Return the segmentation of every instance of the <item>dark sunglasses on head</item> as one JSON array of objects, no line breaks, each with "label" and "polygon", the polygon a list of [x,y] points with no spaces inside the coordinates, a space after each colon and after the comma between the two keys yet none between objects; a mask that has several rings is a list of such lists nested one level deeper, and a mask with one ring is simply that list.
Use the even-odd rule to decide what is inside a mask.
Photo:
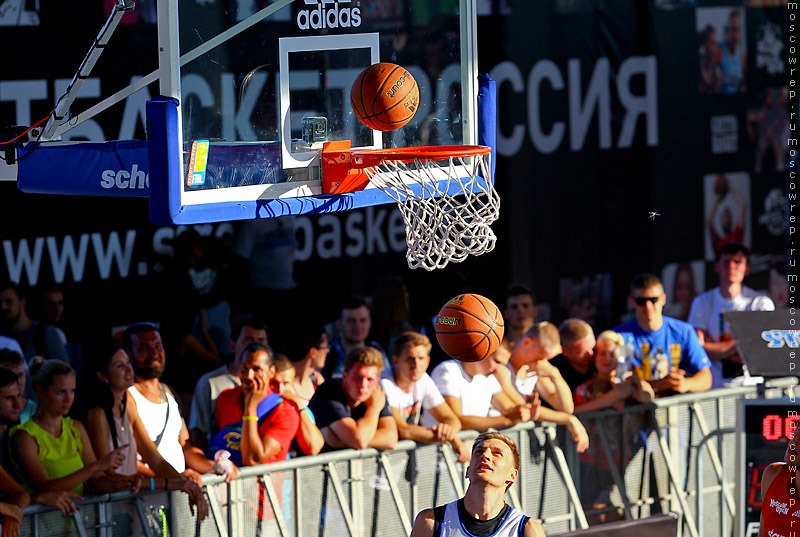
[{"label": "dark sunglasses on head", "polygon": [[660,297],[656,296],[654,297],[635,297],[634,300],[637,306],[644,306],[648,301],[654,304],[658,301]]}]

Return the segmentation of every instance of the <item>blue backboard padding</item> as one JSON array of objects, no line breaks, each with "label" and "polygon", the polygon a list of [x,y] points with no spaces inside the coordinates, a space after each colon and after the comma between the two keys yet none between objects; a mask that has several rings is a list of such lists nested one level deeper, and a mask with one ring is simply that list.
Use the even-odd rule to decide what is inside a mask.
[{"label": "blue backboard padding", "polygon": [[[258,200],[251,202],[224,202],[183,206],[172,218],[171,222],[176,225],[260,218],[269,218],[286,215],[313,213],[325,213],[359,208],[392,202],[391,198],[378,189],[369,189],[361,192],[337,195]],[[448,185],[448,193],[455,194],[460,192],[460,187],[455,181]],[[421,188],[417,185],[412,185],[412,189],[419,194]],[[478,185],[483,186],[482,178],[477,178]],[[446,181],[440,181],[440,188],[444,188]]]},{"label": "blue backboard padding", "polygon": [[102,142],[63,143],[59,142],[31,143],[20,149],[17,185],[23,192],[34,193],[100,196],[146,197],[149,193],[148,181],[149,167],[147,141],[110,141]]},{"label": "blue backboard padding", "polygon": [[478,81],[479,86],[478,95],[478,144],[490,147],[492,148],[491,159],[491,174],[494,182],[495,178],[496,158],[496,135],[497,131],[496,120],[497,116],[496,111],[496,83],[486,74],[478,74]]},{"label": "blue backboard padding", "polygon": [[174,219],[180,212],[181,207],[182,155],[180,135],[179,101],[174,98],[160,96],[146,102],[146,114],[148,130],[148,148],[151,173],[151,188],[149,208],[151,221],[156,224],[165,224],[176,223]]},{"label": "blue backboard padding", "polygon": [[[293,214],[322,213],[346,210],[392,202],[391,198],[377,189],[333,196],[293,197],[273,199],[181,205],[183,151],[180,142],[178,100],[166,97],[159,97],[147,102],[148,143],[150,168],[150,217],[152,222],[158,224],[188,224],[259,218],[267,218]],[[486,74],[479,79],[481,86],[479,105],[478,136],[481,144],[491,146],[494,152],[496,133],[496,93],[494,83]],[[259,151],[242,144],[230,144],[231,156],[238,151]],[[455,194],[460,190],[458,184],[454,182],[449,185],[448,193]],[[264,142],[263,150],[267,155],[272,149],[271,144]],[[413,184],[413,189],[419,194],[420,187]],[[209,155],[213,153],[216,146],[212,144]],[[440,188],[445,187],[445,181],[441,181]],[[492,157],[492,168],[495,161]]]}]

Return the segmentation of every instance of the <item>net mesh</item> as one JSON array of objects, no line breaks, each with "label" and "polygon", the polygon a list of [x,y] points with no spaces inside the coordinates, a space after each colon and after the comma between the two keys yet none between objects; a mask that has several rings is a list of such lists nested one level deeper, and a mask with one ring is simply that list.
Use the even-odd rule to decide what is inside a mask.
[{"label": "net mesh", "polygon": [[490,180],[488,158],[482,154],[472,157],[451,157],[440,160],[429,158],[416,158],[412,161],[384,160],[378,165],[364,169],[371,183],[396,201],[406,225],[407,261],[410,269],[423,268],[429,271],[442,268],[450,262],[462,262],[470,255],[480,255],[493,250],[497,238],[490,226],[498,218],[500,199]]}]

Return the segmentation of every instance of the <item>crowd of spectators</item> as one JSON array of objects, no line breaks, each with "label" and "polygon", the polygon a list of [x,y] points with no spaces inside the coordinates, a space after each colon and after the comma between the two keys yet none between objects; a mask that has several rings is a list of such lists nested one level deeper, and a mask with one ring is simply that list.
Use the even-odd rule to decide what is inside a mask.
[{"label": "crowd of spectators", "polygon": [[[575,413],[644,402],[677,393],[709,390],[742,373],[742,364],[720,312],[727,309],[774,309],[771,300],[742,285],[749,268],[749,251],[742,244],[723,245],[716,260],[721,285],[694,299],[688,323],[662,315],[666,298],[660,280],[652,274],[637,275],[630,284],[629,302],[635,317],[598,335],[583,319],[567,319],[558,325],[538,320],[533,293],[525,286],[511,286],[502,302],[507,332],[498,352],[478,363],[430,359],[435,339],[427,326],[415,331],[409,321],[409,291],[397,277],[383,281],[371,304],[380,311],[377,331],[369,301],[357,296],[346,299],[328,327],[299,320],[281,334],[279,346],[270,346],[271,327],[254,314],[237,314],[210,285],[200,286],[198,277],[185,280],[198,296],[182,338],[164,332],[176,324],[133,323],[114,339],[108,334],[75,350],[58,324],[59,314],[33,319],[27,313],[25,292],[12,282],[0,283],[0,486],[6,502],[0,502],[4,530],[19,526],[23,508],[33,501],[53,505],[67,513],[75,509],[74,499],[96,492],[152,490],[182,490],[202,520],[209,510],[201,490],[203,473],[225,474],[227,480],[235,479],[240,468],[343,448],[393,449],[400,439],[450,444],[461,463],[469,459],[469,452],[456,434],[463,429],[500,429],[531,420],[565,425],[580,452],[587,450],[591,436]],[[205,250],[188,236],[182,258],[190,273],[215,274],[202,261]],[[190,379],[187,398],[161,377]],[[628,372],[617,367],[627,348],[636,351]],[[64,303],[60,290],[48,288],[49,301]]]}]

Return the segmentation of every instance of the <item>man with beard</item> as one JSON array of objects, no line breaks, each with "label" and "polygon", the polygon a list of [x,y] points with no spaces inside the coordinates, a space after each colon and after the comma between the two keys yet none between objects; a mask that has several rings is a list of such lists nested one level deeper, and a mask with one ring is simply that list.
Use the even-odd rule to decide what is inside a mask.
[{"label": "man with beard", "polygon": [[[214,464],[204,456],[202,451],[193,445],[189,438],[189,434],[178,405],[170,389],[159,381],[165,366],[165,353],[160,334],[156,326],[149,323],[137,323],[132,325],[124,332],[122,340],[123,347],[131,358],[135,376],[135,384],[127,390],[131,396],[127,403],[136,409],[141,419],[134,428],[137,444],[144,445],[144,434],[153,441],[162,457],[179,472],[202,486],[201,474],[214,473]],[[152,473],[149,469],[140,465],[140,473]],[[234,467],[234,472],[228,475],[231,480],[238,472]]]},{"label": "man with beard", "polygon": [[366,341],[371,327],[371,318],[370,311],[365,300],[361,297],[353,296],[346,300],[341,309],[340,317],[336,322],[336,328],[341,334],[331,342],[323,373],[323,377],[327,380],[342,378],[345,360],[351,351],[357,348],[368,347],[376,349],[381,355],[384,363],[383,368],[388,370],[391,366],[382,347],[376,341]]},{"label": "man with beard", "polygon": [[227,363],[201,377],[196,385],[192,401],[190,419],[190,435],[192,442],[204,451],[207,447],[217,398],[223,391],[241,385],[239,374],[240,358],[245,348],[250,344],[256,342],[267,345],[267,326],[260,319],[253,317],[245,317],[235,324],[231,332],[231,339],[229,343],[229,350],[233,352]]}]

